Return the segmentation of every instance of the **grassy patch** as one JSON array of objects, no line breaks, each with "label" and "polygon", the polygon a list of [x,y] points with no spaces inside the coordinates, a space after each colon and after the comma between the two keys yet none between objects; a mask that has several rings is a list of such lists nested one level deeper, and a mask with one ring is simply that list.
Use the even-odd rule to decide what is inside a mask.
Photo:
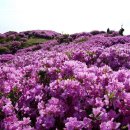
[{"label": "grassy patch", "polygon": [[41,38],[29,38],[24,45],[24,47],[29,47],[30,46],[39,44],[43,42],[47,41],[47,39]]}]

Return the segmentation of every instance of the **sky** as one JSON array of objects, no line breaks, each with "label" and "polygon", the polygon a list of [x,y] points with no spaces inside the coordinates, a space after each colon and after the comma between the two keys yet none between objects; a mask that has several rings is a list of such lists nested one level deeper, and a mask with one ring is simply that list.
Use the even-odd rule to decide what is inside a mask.
[{"label": "sky", "polygon": [[3,33],[9,31],[18,31],[16,32],[31,30],[51,30],[62,33],[70,33],[68,34],[79,32],[88,32],[94,30],[101,30],[106,31],[109,26],[110,30],[114,30],[118,31],[121,27],[122,23],[125,30],[124,34],[130,34],[130,18],[129,16],[130,8],[129,6],[130,0],[0,0],[0,33]]}]

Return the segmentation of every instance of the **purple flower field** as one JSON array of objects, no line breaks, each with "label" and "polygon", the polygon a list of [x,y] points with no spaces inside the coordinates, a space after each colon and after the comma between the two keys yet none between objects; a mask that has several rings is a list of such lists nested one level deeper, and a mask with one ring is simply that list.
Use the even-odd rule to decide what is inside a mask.
[{"label": "purple flower field", "polygon": [[35,30],[34,31],[16,32],[8,32],[0,35],[0,130],[130,130],[130,35],[124,36],[118,35],[120,33],[113,31],[110,35],[103,31],[94,31],[86,33],[64,34],[56,33],[58,32]]}]

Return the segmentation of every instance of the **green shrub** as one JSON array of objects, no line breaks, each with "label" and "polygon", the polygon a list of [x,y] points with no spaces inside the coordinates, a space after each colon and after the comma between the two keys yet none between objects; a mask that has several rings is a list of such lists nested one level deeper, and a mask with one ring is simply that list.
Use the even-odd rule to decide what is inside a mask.
[{"label": "green shrub", "polygon": [[5,39],[4,38],[0,38],[0,43],[4,43],[5,41]]},{"label": "green shrub", "polygon": [[64,43],[68,43],[72,42],[72,37],[68,34],[63,34],[63,35],[56,37],[56,38],[59,43],[59,44]]},{"label": "green shrub", "polygon": [[78,40],[77,38],[76,43],[80,43],[84,42],[88,40],[88,39],[84,37],[79,39]]},{"label": "green shrub", "polygon": [[0,54],[2,54],[9,53],[9,49],[7,47],[1,46],[0,47]]}]

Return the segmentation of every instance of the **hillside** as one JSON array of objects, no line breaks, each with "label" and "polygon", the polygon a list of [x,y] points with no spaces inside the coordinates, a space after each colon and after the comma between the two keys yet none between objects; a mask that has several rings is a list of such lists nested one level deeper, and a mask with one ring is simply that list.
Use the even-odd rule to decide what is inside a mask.
[{"label": "hillside", "polygon": [[122,36],[117,32],[113,31],[109,34],[103,31],[96,31],[71,34],[61,34],[53,31],[41,30],[31,30],[33,31],[17,32],[11,31],[0,35],[0,130],[130,130],[130,55],[130,35]]}]

